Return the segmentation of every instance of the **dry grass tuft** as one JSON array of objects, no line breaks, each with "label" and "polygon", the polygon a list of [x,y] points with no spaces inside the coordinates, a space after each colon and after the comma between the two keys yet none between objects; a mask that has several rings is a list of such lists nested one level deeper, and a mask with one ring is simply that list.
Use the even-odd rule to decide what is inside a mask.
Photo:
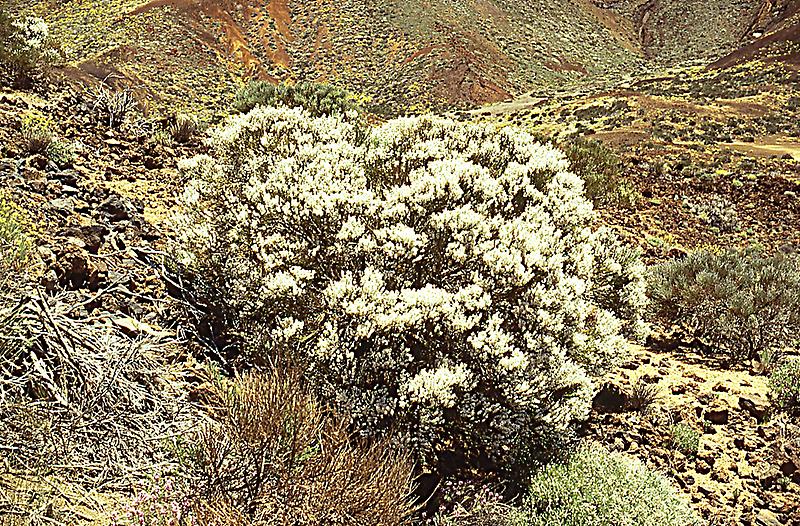
[{"label": "dry grass tuft", "polygon": [[201,433],[198,459],[205,475],[204,484],[209,501],[223,503],[233,509],[244,510],[258,525],[277,526],[324,524],[370,526],[406,524],[412,510],[410,499],[412,466],[407,456],[393,451],[385,441],[368,444],[354,442],[343,420],[327,412],[302,388],[298,374],[276,370],[262,374],[247,374],[236,381],[217,385],[215,423]]}]

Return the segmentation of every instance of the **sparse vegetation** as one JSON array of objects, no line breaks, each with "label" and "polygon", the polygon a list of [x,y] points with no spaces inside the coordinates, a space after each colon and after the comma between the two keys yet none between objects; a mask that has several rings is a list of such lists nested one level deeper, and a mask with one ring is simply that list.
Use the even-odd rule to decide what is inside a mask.
[{"label": "sparse vegetation", "polygon": [[731,232],[739,230],[740,220],[738,214],[734,205],[728,200],[720,196],[713,195],[709,196],[705,196],[701,199],[692,200],[687,202],[690,211],[698,216],[704,222],[722,232]]},{"label": "sparse vegetation", "polygon": [[54,141],[53,123],[50,119],[40,114],[34,113],[28,113],[22,120],[20,132],[22,137],[23,147],[24,151],[29,154],[44,153],[48,150]]},{"label": "sparse vegetation", "polygon": [[790,358],[785,360],[777,366],[770,376],[769,381],[770,391],[773,402],[780,409],[789,412],[800,412],[800,358]]},{"label": "sparse vegetation", "polygon": [[115,91],[103,86],[95,88],[93,108],[97,115],[99,120],[111,128],[119,128],[123,124],[130,113],[136,107],[137,102],[131,90],[126,89]]},{"label": "sparse vegetation", "polygon": [[0,195],[0,290],[4,289],[8,280],[13,280],[16,275],[25,268],[31,258],[32,243],[27,234],[19,207],[6,197]]},{"label": "sparse vegetation", "polygon": [[23,117],[20,130],[22,150],[29,155],[41,154],[61,168],[72,166],[76,154],[71,144],[57,137],[52,120],[40,113],[28,113]]},{"label": "sparse vegetation", "polygon": [[188,143],[200,130],[200,121],[197,116],[184,113],[179,113],[174,117],[174,121],[170,124],[168,129],[170,138],[179,143]]},{"label": "sparse vegetation", "polygon": [[690,426],[686,424],[679,423],[671,426],[671,445],[686,455],[693,456],[697,455],[700,445],[700,433]]},{"label": "sparse vegetation", "polygon": [[586,196],[596,204],[616,203],[625,206],[632,206],[638,198],[637,192],[623,176],[621,172],[621,162],[614,152],[599,142],[580,138],[565,144],[564,149],[569,160],[571,169],[584,181]]},{"label": "sparse vegetation", "polygon": [[658,266],[651,273],[649,291],[657,316],[669,322],[676,321],[683,324],[695,335],[708,341],[716,352],[723,353],[733,361],[755,358],[766,348],[783,346],[797,339],[800,334],[800,270],[797,259],[783,254],[769,256],[756,249],[743,250],[701,251],[692,253],[682,259]]},{"label": "sparse vegetation", "polygon": [[664,476],[649,469],[640,461],[621,453],[611,452],[595,446],[587,446],[578,451],[567,464],[555,464],[547,467],[532,480],[529,494],[519,515],[510,523],[516,526],[587,526],[624,524],[632,526],[648,526],[656,524],[664,526],[688,526],[702,524]]},{"label": "sparse vegetation", "polygon": [[627,409],[644,413],[648,411],[653,404],[660,398],[660,391],[658,385],[649,383],[641,378],[633,384],[629,391],[627,399]]},{"label": "sparse vegetation", "polygon": [[354,96],[338,87],[326,84],[302,82],[295,85],[281,84],[276,85],[266,81],[253,81],[241,88],[235,97],[233,104],[234,109],[241,113],[246,113],[259,105],[274,106],[283,105],[292,108],[299,107],[305,109],[311,116],[316,117],[335,114],[344,115],[349,112],[358,110]]},{"label": "sparse vegetation", "polygon": [[489,486],[484,484],[462,481],[446,481],[442,486],[439,498],[439,511],[434,517],[428,518],[422,524],[426,526],[511,526],[510,520],[515,510],[509,505],[504,503],[501,493]]}]

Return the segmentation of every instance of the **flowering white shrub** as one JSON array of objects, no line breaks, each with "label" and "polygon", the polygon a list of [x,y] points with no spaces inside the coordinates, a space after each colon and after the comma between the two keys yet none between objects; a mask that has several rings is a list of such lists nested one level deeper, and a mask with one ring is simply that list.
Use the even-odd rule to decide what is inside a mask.
[{"label": "flowering white shrub", "polygon": [[18,32],[19,46],[22,51],[43,51],[46,47],[48,43],[49,33],[49,27],[43,19],[36,17],[27,17],[24,19],[14,21],[12,24]]},{"label": "flowering white shrub", "polygon": [[25,79],[32,69],[54,59],[55,51],[47,24],[43,19],[36,17],[28,17],[21,19],[13,19],[6,13],[0,10],[0,71],[9,77],[12,82],[19,82]]},{"label": "flowering white shrub", "polygon": [[301,109],[259,107],[247,114],[233,117],[209,139],[215,156],[201,156],[182,163],[182,171],[192,179],[184,195],[177,253],[184,264],[210,287],[212,299],[262,352],[300,358],[321,396],[353,415],[354,424],[365,436],[394,429],[429,462],[441,451],[456,451],[509,465],[543,436],[566,431],[573,420],[587,415],[593,389],[590,375],[608,366],[625,345],[625,336],[641,330],[640,310],[645,300],[641,264],[605,231],[592,230],[593,208],[583,195],[581,179],[568,172],[564,155],[517,130],[465,124],[435,117],[401,118],[370,130],[339,116],[313,118]]}]

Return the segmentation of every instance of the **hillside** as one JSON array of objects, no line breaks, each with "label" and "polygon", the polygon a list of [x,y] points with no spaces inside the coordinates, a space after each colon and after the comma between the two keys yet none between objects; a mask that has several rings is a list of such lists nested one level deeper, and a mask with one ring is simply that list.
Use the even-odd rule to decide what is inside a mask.
[{"label": "hillside", "polygon": [[718,57],[774,27],[798,6],[794,0],[731,0],[666,2],[650,0],[607,2],[584,0],[488,0],[381,2],[372,0],[237,2],[226,0],[178,0],[35,3],[11,1],[12,6],[43,16],[68,41],[67,56],[79,74],[102,79],[112,74],[150,94],[151,98],[179,101],[187,90],[202,100],[217,101],[245,76],[280,81],[306,80],[337,83],[368,98],[370,107],[382,113],[394,113],[399,108],[446,108],[471,106],[504,100],[531,91],[546,93],[575,86],[600,85],[656,68]]}]

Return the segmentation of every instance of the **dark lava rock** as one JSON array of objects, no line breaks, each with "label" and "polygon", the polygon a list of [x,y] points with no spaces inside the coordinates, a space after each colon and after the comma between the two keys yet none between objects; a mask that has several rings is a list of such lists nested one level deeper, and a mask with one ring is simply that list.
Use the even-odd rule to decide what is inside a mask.
[{"label": "dark lava rock", "polygon": [[610,384],[605,384],[596,395],[593,401],[593,409],[599,413],[619,413],[623,412],[628,400],[628,396],[617,386]]}]

